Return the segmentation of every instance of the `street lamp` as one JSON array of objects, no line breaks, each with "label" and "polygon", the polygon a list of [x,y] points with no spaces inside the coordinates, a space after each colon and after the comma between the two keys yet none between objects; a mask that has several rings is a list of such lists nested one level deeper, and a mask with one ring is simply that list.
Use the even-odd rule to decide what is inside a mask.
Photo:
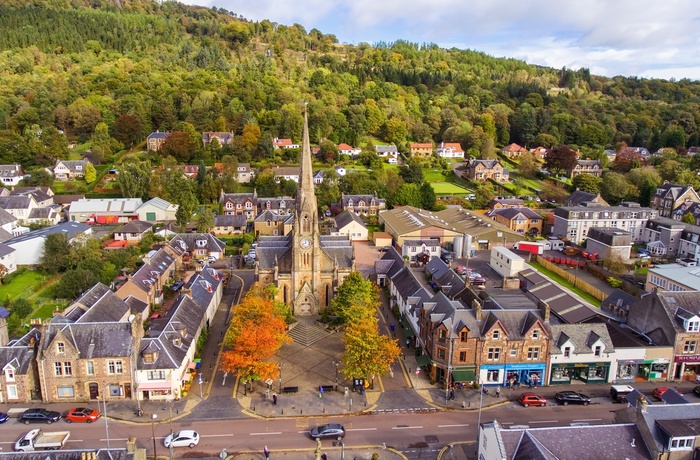
[{"label": "street lamp", "polygon": [[336,360],[334,360],[335,370],[335,389],[337,392],[338,388],[338,368],[339,362]]},{"label": "street lamp", "polygon": [[478,413],[477,426],[477,444],[476,442],[477,453],[477,455],[479,450],[480,430],[480,425],[481,415],[483,403],[483,395],[484,395],[482,379],[480,374],[478,380],[479,381],[480,393],[480,400]]},{"label": "street lamp", "polygon": [[282,391],[282,365],[278,363],[279,375],[279,392],[281,395]]},{"label": "street lamp", "polygon": [[154,460],[157,458],[157,448],[156,444],[155,427],[155,421],[157,418],[157,414],[152,414],[151,417],[152,429],[153,449],[154,449],[153,456]]},{"label": "street lamp", "polygon": [[[108,451],[110,448],[109,431],[108,426],[108,421],[106,403],[106,397],[105,395],[109,388],[109,384],[105,386],[105,392],[104,390],[102,394],[103,396],[103,403],[104,411],[103,409],[104,414],[105,426],[106,433],[107,447]],[[98,401],[98,409],[99,407],[99,399]]]}]

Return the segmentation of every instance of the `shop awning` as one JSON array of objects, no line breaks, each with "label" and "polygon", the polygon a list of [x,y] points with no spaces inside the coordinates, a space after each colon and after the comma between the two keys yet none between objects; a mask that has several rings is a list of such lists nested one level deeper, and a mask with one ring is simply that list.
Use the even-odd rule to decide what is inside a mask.
[{"label": "shop awning", "polygon": [[172,389],[170,382],[166,381],[161,381],[159,382],[143,382],[138,384],[137,390],[141,391],[162,390],[160,391],[168,390]]},{"label": "shop awning", "polygon": [[452,380],[455,382],[471,382],[476,380],[475,371],[471,369],[469,370],[463,369],[465,370],[452,370]]},{"label": "shop awning", "polygon": [[417,364],[420,366],[424,366],[429,364],[430,362],[430,357],[426,355],[422,355],[417,357],[416,358]]},{"label": "shop awning", "polygon": [[197,363],[191,361],[190,363],[189,361],[187,368],[190,369],[195,369],[197,365]]},{"label": "shop awning", "polygon": [[407,320],[402,316],[400,319],[400,323],[404,329],[404,333],[406,337],[414,337],[415,335],[414,331],[413,330]]}]

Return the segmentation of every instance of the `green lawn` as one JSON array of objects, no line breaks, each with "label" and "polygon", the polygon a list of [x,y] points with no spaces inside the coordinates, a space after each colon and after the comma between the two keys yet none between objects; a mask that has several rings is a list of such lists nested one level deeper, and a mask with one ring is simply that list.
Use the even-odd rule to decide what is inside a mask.
[{"label": "green lawn", "polygon": [[49,277],[38,272],[34,271],[27,271],[15,277],[7,284],[0,286],[0,299],[4,300],[8,298],[13,299],[21,297],[29,297],[32,293],[36,292],[41,285],[46,282]]},{"label": "green lawn", "polygon": [[432,182],[431,185],[436,195],[441,195],[460,194],[471,193],[471,191],[461,186],[448,182]]},{"label": "green lawn", "polygon": [[575,293],[588,302],[597,307],[601,307],[601,301],[580,289],[574,286],[566,280],[558,275],[548,270],[540,264],[536,262],[529,262],[529,266],[530,265],[534,267],[543,274],[547,276],[560,285],[567,288]]}]

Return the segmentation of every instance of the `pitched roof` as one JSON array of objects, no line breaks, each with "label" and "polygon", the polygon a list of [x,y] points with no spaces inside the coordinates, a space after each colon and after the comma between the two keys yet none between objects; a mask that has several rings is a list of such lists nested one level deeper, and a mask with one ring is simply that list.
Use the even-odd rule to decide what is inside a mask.
[{"label": "pitched roof", "polygon": [[341,213],[335,217],[335,221],[337,228],[341,229],[353,222],[355,222],[366,228],[366,226],[362,219],[355,213],[347,210]]},{"label": "pitched roof", "polygon": [[11,245],[39,238],[45,239],[48,235],[56,233],[62,233],[66,235],[68,241],[72,240],[78,234],[86,232],[91,232],[91,227],[86,224],[75,222],[63,222],[56,225],[46,227],[16,236],[4,242],[7,245]]},{"label": "pitched roof", "polygon": [[181,233],[170,239],[170,246],[180,246],[180,248],[186,251],[192,251],[197,248],[202,249],[206,249],[210,252],[220,252],[224,251],[226,245],[223,241],[208,233]]},{"label": "pitched roof", "polygon": [[[614,352],[614,347],[605,323],[587,323],[585,324],[554,324],[550,325],[551,334],[553,339],[550,350],[550,354],[562,354],[561,346],[566,340],[570,340],[575,348],[576,353],[593,353],[593,345],[599,338],[605,346],[605,352],[610,353]],[[566,339],[562,341],[560,335],[564,335]]]},{"label": "pitched roof", "polygon": [[532,220],[533,219],[542,219],[544,218],[534,211],[528,208],[511,208],[495,209],[492,211],[492,215],[498,215],[503,217],[509,220],[512,220],[521,217]]},{"label": "pitched roof", "polygon": [[151,206],[161,210],[166,211],[170,209],[177,209],[178,206],[158,197],[154,197],[141,205],[139,209]]},{"label": "pitched roof", "polygon": [[114,230],[115,233],[127,233],[140,234],[144,233],[153,229],[153,223],[137,220],[133,220],[128,223],[121,226]]},{"label": "pitched roof", "polygon": [[215,226],[219,227],[223,226],[228,227],[228,226],[237,227],[243,227],[247,225],[247,217],[244,215],[219,215],[215,217]]},{"label": "pitched roof", "polygon": [[[4,346],[0,346],[0,369],[4,369],[8,365],[14,368],[16,375],[26,375],[30,370],[35,357],[35,348],[39,343],[41,336],[39,328],[31,328],[25,335],[18,339],[11,342]],[[36,346],[29,346],[33,343]]]},{"label": "pitched roof", "polygon": [[133,357],[132,325],[128,322],[86,322],[68,323],[51,321],[45,328],[41,343],[42,352],[51,346],[58,333],[62,334],[75,349],[80,351],[81,359],[120,357]]},{"label": "pitched roof", "polygon": [[4,209],[0,208],[0,226],[17,221],[17,218],[10,213]]}]

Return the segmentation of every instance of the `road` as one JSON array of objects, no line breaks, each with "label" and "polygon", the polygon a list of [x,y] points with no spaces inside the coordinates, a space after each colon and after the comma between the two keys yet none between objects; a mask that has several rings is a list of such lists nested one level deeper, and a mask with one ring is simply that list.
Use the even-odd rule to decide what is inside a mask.
[{"label": "road", "polygon": [[[179,448],[174,452],[175,457],[191,456],[195,453],[211,456],[217,455],[224,447],[230,454],[237,451],[258,450],[265,445],[272,449],[314,448],[314,443],[308,438],[308,430],[317,424],[332,422],[343,424],[348,432],[344,441],[346,447],[386,444],[403,452],[409,458],[435,458],[435,451],[452,442],[475,440],[479,414],[477,410],[468,412],[406,413],[316,418],[225,420],[172,421],[172,430],[195,429],[201,434],[200,444],[193,449]],[[482,411],[481,422],[497,420],[504,425],[528,425],[532,427],[559,426],[574,423],[602,424],[612,422],[613,416],[611,411],[623,408],[600,398],[602,402],[585,407],[573,406],[522,407],[513,402]],[[165,456],[167,451],[163,446],[163,438],[170,433],[171,426],[167,418],[160,418],[151,426],[108,421],[110,447],[123,447],[129,437],[136,437],[139,446],[147,449],[150,456],[153,451],[152,429],[154,430],[159,454]],[[46,431],[71,430],[71,438],[66,448],[88,448],[105,447],[107,442],[104,420],[87,425],[58,423],[41,427]],[[0,445],[3,451],[10,451],[14,442],[32,427],[10,420],[2,429]],[[331,446],[334,441],[324,440],[323,445]]]}]

